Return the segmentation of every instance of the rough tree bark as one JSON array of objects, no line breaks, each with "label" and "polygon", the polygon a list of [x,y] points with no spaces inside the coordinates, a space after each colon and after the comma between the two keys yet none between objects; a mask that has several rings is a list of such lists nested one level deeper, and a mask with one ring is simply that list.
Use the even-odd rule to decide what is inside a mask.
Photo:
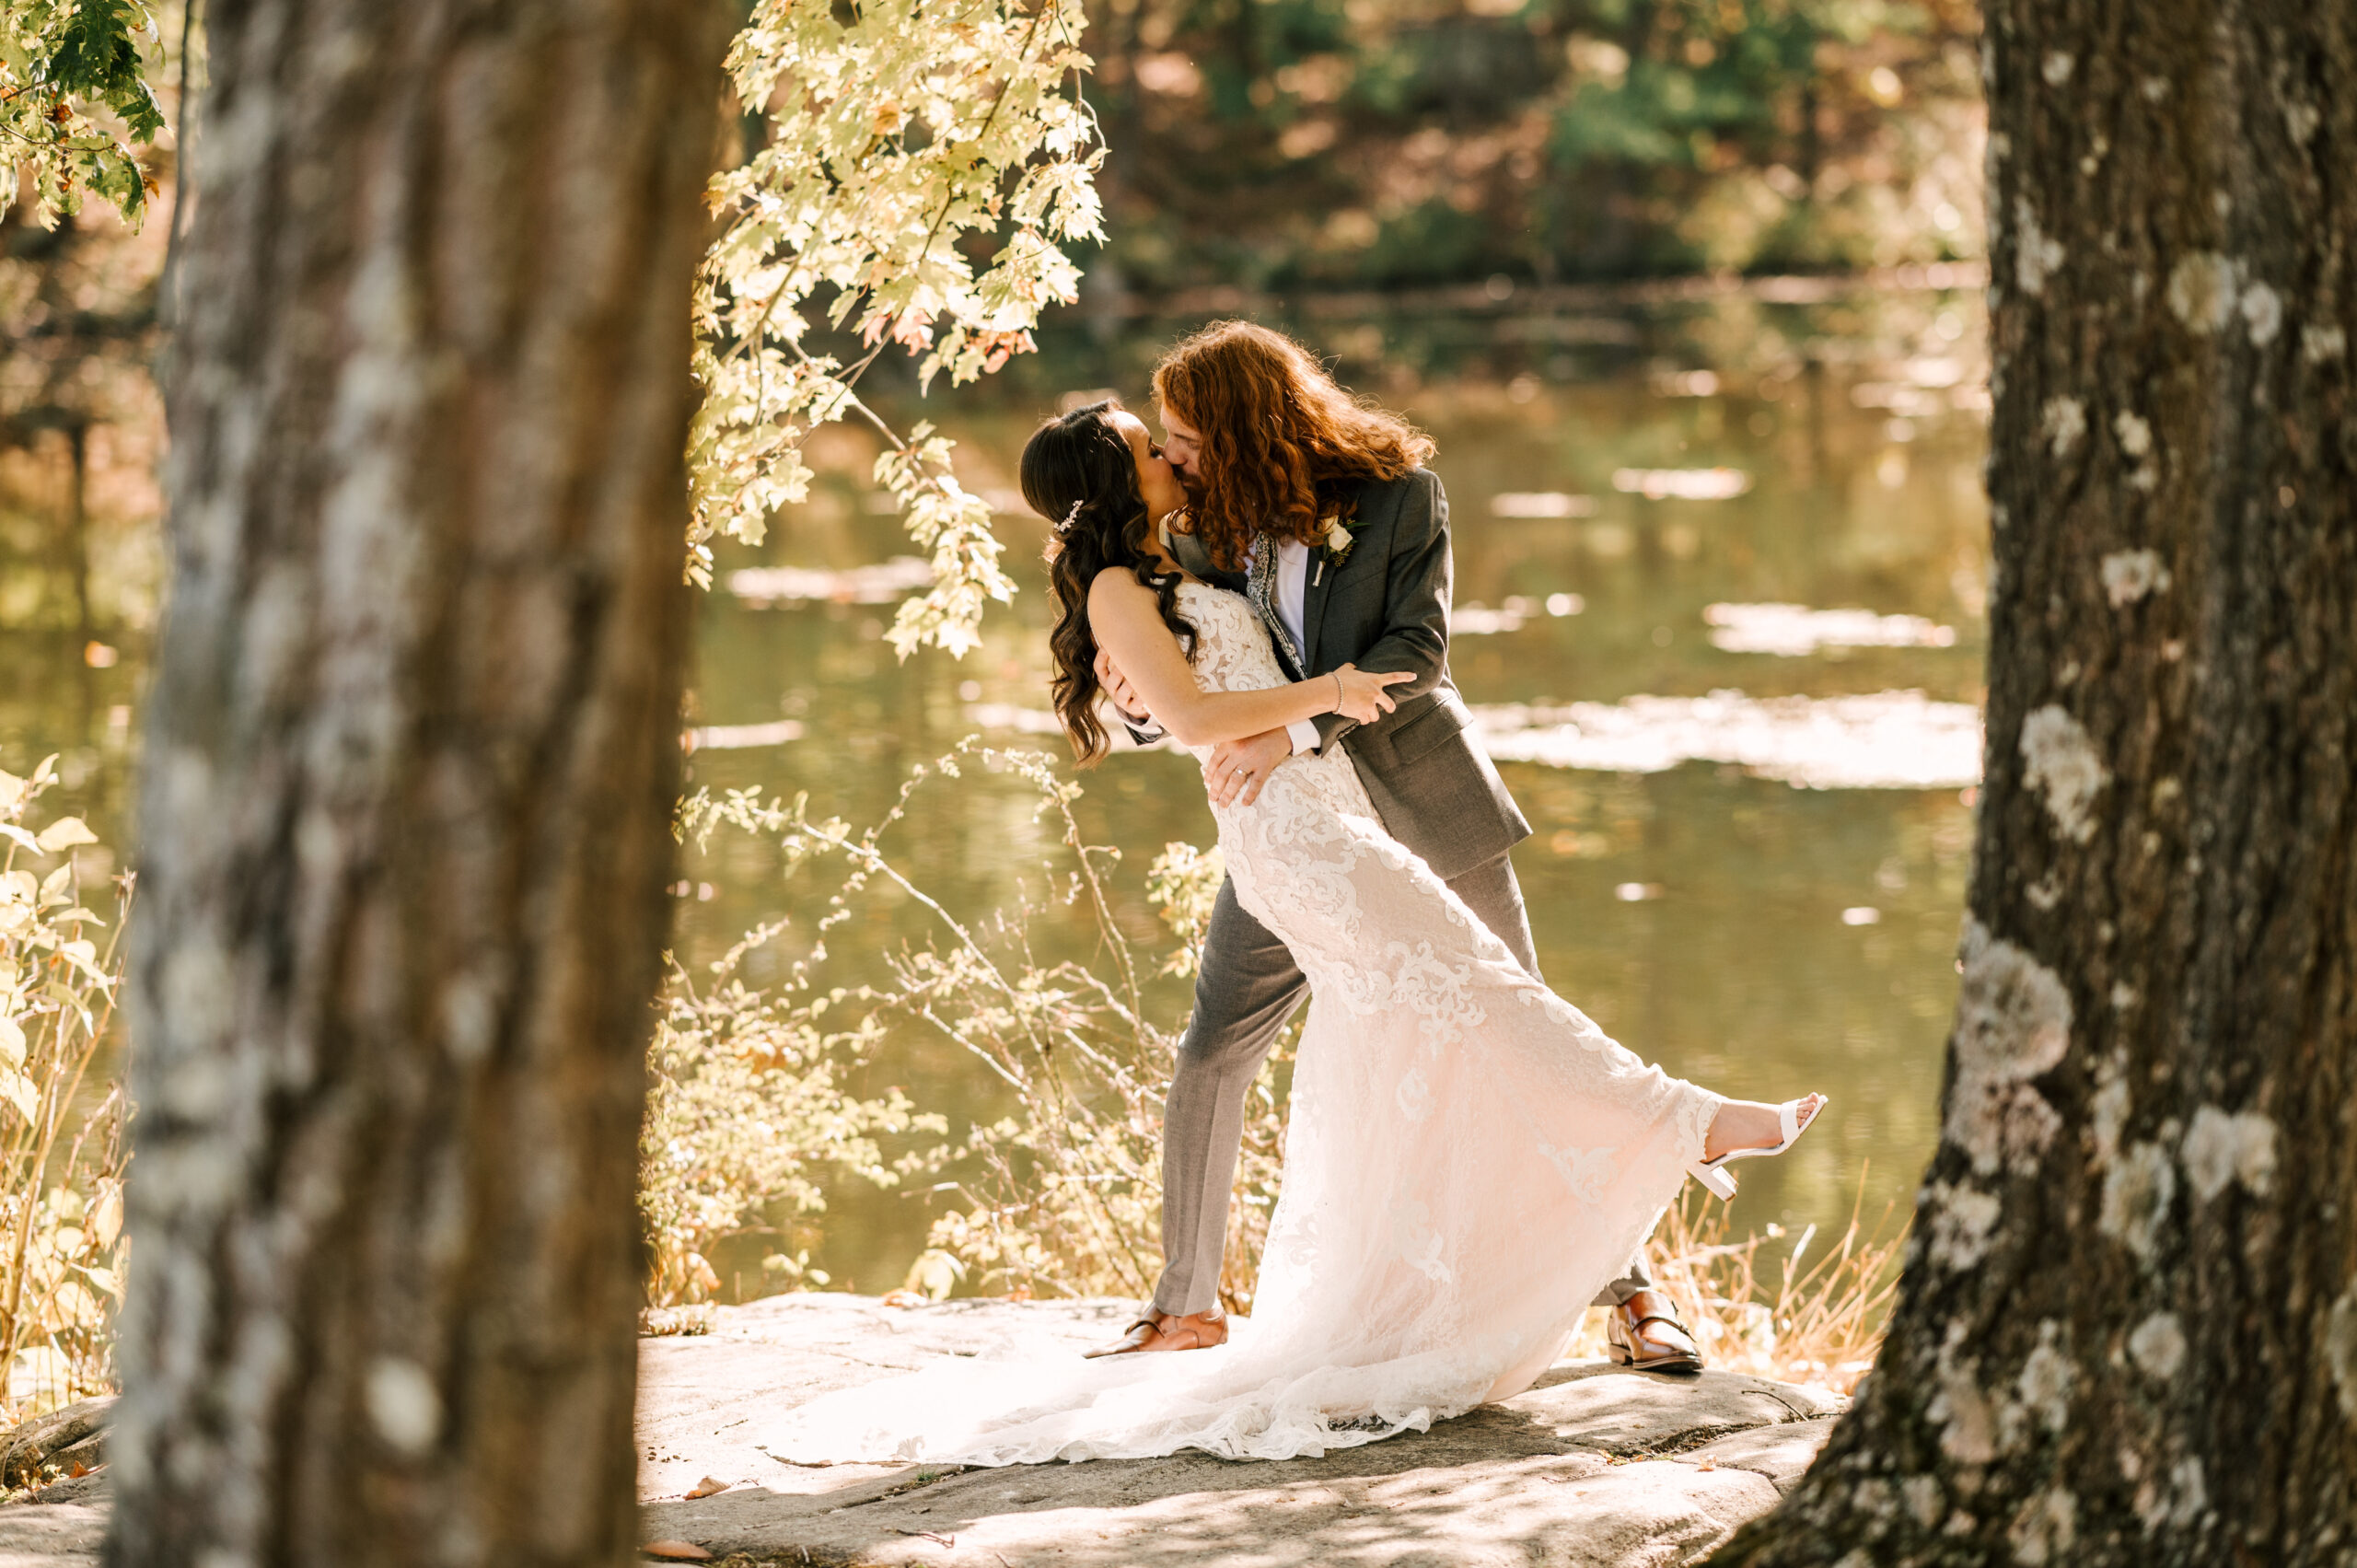
[{"label": "rough tree bark", "polygon": [[172,582],[145,745],[142,906],[133,977],[137,1122],[110,1561],[121,1565],[619,1563],[633,1551],[633,1319],[639,1290],[633,1184],[650,998],[658,978],[687,604],[681,584],[690,286],[703,232],[696,197],[714,149],[726,8],[714,0],[216,0],[207,9],[211,78],[169,404]]},{"label": "rough tree bark", "polygon": [[1732,1564],[2357,1564],[2357,412],[2351,407],[2357,150],[2357,11],[2305,0],[1991,0],[1987,15],[1995,410],[1990,470],[1994,543],[1988,756],[1939,1149],[1922,1191],[1900,1305],[1876,1371],[1803,1486],[1714,1560]]}]

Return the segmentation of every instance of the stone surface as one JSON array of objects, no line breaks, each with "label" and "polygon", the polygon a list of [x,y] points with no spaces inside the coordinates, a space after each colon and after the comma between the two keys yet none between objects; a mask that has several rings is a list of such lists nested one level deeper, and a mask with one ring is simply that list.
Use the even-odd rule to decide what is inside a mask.
[{"label": "stone surface", "polygon": [[[99,1562],[106,1516],[103,1505],[87,1501],[17,1503],[0,1508],[0,1568],[90,1568]],[[95,1476],[74,1484],[87,1492]]]},{"label": "stone surface", "polygon": [[[1550,1568],[1666,1568],[1698,1561],[1740,1523],[1767,1510],[1815,1455],[1844,1401],[1825,1392],[1724,1374],[1677,1379],[1584,1362],[1559,1365],[1526,1394],[1434,1428],[1312,1460],[1234,1463],[1194,1453],[1164,1459],[949,1471],[909,1465],[787,1466],[750,1446],[767,1419],[813,1395],[913,1368],[942,1353],[1002,1353],[1012,1344],[1068,1351],[1116,1336],[1129,1317],[1129,1304],[964,1302],[891,1309],[874,1298],[802,1295],[720,1311],[711,1335],[643,1341],[639,1426],[646,1534],[792,1563],[1104,1568],[1285,1568],[1289,1565],[1546,1565]],[[707,1476],[732,1483],[726,1492],[691,1501],[684,1496]]]},{"label": "stone surface", "polygon": [[[645,1539],[673,1539],[785,1564],[986,1568],[1673,1568],[1700,1561],[1738,1524],[1770,1509],[1817,1454],[1844,1402],[1826,1392],[1720,1373],[1674,1379],[1587,1362],[1560,1365],[1527,1393],[1436,1427],[1317,1459],[1235,1463],[1195,1453],[1165,1459],[956,1471],[906,1465],[787,1466],[751,1446],[769,1418],[817,1394],[915,1368],[937,1355],[1031,1349],[1060,1354],[1117,1335],[1130,1317],[1128,1303],[957,1302],[897,1309],[868,1297],[811,1294],[717,1310],[711,1334],[643,1340],[638,1432]],[[45,1488],[41,1501],[0,1507],[0,1568],[85,1568],[97,1563],[105,1523],[102,1474]],[[716,1495],[686,1499],[708,1477],[731,1483]]]},{"label": "stone surface", "polygon": [[12,1490],[37,1481],[48,1471],[64,1472],[76,1467],[94,1469],[104,1461],[104,1434],[115,1399],[112,1395],[76,1403],[24,1423],[0,1439],[0,1489]]}]

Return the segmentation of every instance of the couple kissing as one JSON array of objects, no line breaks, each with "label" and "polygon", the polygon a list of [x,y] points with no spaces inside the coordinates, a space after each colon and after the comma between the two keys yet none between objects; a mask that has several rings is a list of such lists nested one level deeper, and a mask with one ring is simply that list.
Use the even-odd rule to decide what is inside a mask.
[{"label": "couple kissing", "polygon": [[[1643,1062],[1542,982],[1509,852],[1530,830],[1477,739],[1447,671],[1450,561],[1446,502],[1422,434],[1350,396],[1292,339],[1249,323],[1224,322],[1176,344],[1153,377],[1162,444],[1136,415],[1108,401],[1047,421],[1026,444],[1019,470],[1026,501],[1051,523],[1055,708],[1085,766],[1109,749],[1109,715],[1145,738],[1167,734],[1202,764],[1225,864],[1164,1118],[1164,1269],[1150,1306],[1122,1339],[1080,1361],[958,1361],[804,1405],[768,1446],[780,1457],[917,1458],[974,1464],[1155,1456],[1195,1447],[1230,1458],[1290,1458],[1374,1441],[1521,1392],[1558,1357],[1592,1301],[1611,1307],[1613,1359],[1649,1371],[1699,1371],[1701,1354],[1641,1261],[1643,1242],[1689,1175],[1730,1198],[1732,1161],[1786,1150],[1825,1103],[1813,1094],[1777,1106],[1726,1099]],[[1248,1323],[1222,1315],[1216,1293],[1247,1090],[1306,993],[1310,1005],[1295,1063],[1283,1177]]]}]

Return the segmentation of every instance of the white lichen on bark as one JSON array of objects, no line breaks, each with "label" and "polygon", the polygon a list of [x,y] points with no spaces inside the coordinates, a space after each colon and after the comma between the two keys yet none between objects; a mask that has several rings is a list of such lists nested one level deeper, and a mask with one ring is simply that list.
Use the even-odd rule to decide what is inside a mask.
[{"label": "white lichen on bark", "polygon": [[2148,1531],[2156,1531],[2165,1527],[2184,1528],[2200,1519],[2208,1505],[2205,1479],[2200,1462],[2189,1457],[2176,1463],[2165,1477],[2146,1479],[2138,1488],[2132,1506]]},{"label": "white lichen on bark", "polygon": [[2059,459],[2065,457],[2073,449],[2086,430],[2085,409],[2082,400],[2065,395],[2049,399],[2041,411],[2041,432],[2053,456]]},{"label": "white lichen on bark", "polygon": [[2014,1386],[2019,1410],[2025,1418],[2033,1418],[2049,1433],[2060,1433],[2067,1423],[2075,1372],[2069,1359],[2057,1347],[2061,1324],[2049,1318],[2039,1325],[2039,1342],[2026,1358]]},{"label": "white lichen on bark", "polygon": [[2348,1289],[2337,1299],[2328,1312],[2323,1345],[2327,1364],[2335,1385],[2339,1404],[2345,1420],[2357,1426],[2357,1278],[2353,1278]]},{"label": "white lichen on bark", "polygon": [[2127,1351],[2133,1364],[2148,1376],[2163,1383],[2174,1378],[2181,1369],[2189,1348],[2180,1320],[2174,1313],[2157,1312],[2146,1318],[2128,1335]]},{"label": "white lichen on bark", "polygon": [[1986,1254],[1989,1239],[2003,1208],[1999,1197],[1971,1187],[1935,1182],[1925,1206],[1932,1219],[1929,1256],[1933,1262],[1956,1272],[1975,1267]]},{"label": "white lichen on bark", "polygon": [[1977,920],[1968,917],[1960,955],[1963,967],[1955,1032],[1956,1075],[1944,1128],[1946,1138],[1970,1156],[1976,1171],[1991,1175],[2008,1160],[2017,1171],[2032,1169],[2060,1126],[2060,1117],[2029,1082],[2058,1065],[2068,1050],[2073,1014],[2071,998],[2061,979],[2021,948],[1994,935]]},{"label": "white lichen on bark", "polygon": [[370,1366],[364,1393],[369,1417],[379,1436],[398,1453],[417,1457],[429,1449],[440,1434],[443,1419],[442,1400],[424,1370],[412,1361],[396,1357],[381,1357]]},{"label": "white lichen on bark", "polygon": [[1907,1478],[1899,1486],[1903,1504],[1921,1527],[1928,1531],[1938,1524],[1945,1508],[1945,1498],[1938,1478],[1931,1475],[1919,1475]]},{"label": "white lichen on bark", "polygon": [[2138,491],[2148,493],[2156,487],[2159,477],[2158,464],[2151,458],[2154,445],[2152,428],[2148,421],[2133,412],[2123,410],[2114,416],[2113,428],[2123,453],[2139,461],[2129,476],[2130,486]]},{"label": "white lichen on bark", "polygon": [[2200,336],[2213,333],[2224,326],[2235,304],[2236,295],[2233,263],[2222,254],[2203,251],[2186,256],[2172,268],[2165,295],[2172,312],[2190,330]]},{"label": "white lichen on bark", "polygon": [[2016,226],[2016,280],[2023,292],[2033,296],[2043,296],[2047,280],[2060,271],[2066,258],[2063,245],[2045,234],[2034,210],[2026,200],[2017,200],[2015,206]]},{"label": "white lichen on bark", "polygon": [[2102,557],[2100,571],[2107,599],[2115,609],[2127,607],[2156,592],[2166,592],[2174,580],[2155,552],[2146,549],[2112,552]]},{"label": "white lichen on bark", "polygon": [[1924,1412],[1943,1428],[1939,1446],[1948,1458],[1964,1466],[1985,1466],[1998,1458],[1998,1413],[1978,1382],[1978,1360],[1958,1354],[1965,1325],[1953,1320],[1937,1358],[1935,1391]]},{"label": "white lichen on bark", "polygon": [[2264,347],[2272,343],[2281,331],[2283,313],[2282,297],[2274,288],[2263,282],[2251,283],[2242,295],[2240,308],[2254,346]]},{"label": "white lichen on bark", "polygon": [[2142,1261],[2151,1262],[2159,1233],[2173,1202],[2176,1180],[2174,1167],[2166,1151],[2156,1143],[2140,1142],[2126,1149],[2106,1176],[2098,1218],[2098,1230],[2119,1242]]},{"label": "white lichen on bark", "polygon": [[2076,1499],[2057,1486],[2039,1493],[2026,1501],[2015,1516],[2007,1535],[2016,1562],[2026,1568],[2044,1568],[2047,1564],[2066,1562],[2075,1541]]},{"label": "white lichen on bark", "polygon": [[2091,839],[2096,824],[2089,807],[2109,777],[2084,728],[2074,716],[2057,704],[2049,704],[2031,713],[2025,721],[2018,744],[2026,766],[2025,784],[2040,794],[2062,837],[2083,844]]},{"label": "white lichen on bark", "polygon": [[[2108,1166],[2118,1156],[2120,1132],[2124,1130],[2131,1107],[2131,1095],[2125,1075],[2108,1063],[2099,1072],[2099,1086],[2091,1103],[2091,1128],[2096,1146],[2096,1164],[2099,1167]],[[2122,987],[2116,987],[2113,998],[2115,1008],[2121,1005],[2119,993]]]},{"label": "white lichen on bark", "polygon": [[2197,1109],[2180,1150],[2189,1186],[2200,1200],[2210,1201],[2238,1179],[2254,1196],[2267,1193],[2277,1162],[2275,1123],[2263,1114],[2249,1111],[2229,1114],[2211,1104]]}]

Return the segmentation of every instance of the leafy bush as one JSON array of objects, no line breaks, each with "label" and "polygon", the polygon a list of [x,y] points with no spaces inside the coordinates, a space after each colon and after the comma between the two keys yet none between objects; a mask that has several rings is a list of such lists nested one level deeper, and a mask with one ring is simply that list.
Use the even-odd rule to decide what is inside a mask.
[{"label": "leafy bush", "polygon": [[[98,841],[79,819],[64,816],[35,830],[30,808],[55,782],[52,756],[27,780],[0,772],[0,1363],[7,1376],[0,1399],[10,1423],[104,1390],[111,1385],[110,1316],[122,1292],[125,1095],[118,1079],[86,1089],[111,1019],[121,979],[120,916],[129,904],[129,877],[122,879],[115,928],[83,905],[71,851]],[[106,933],[102,949],[90,933]]]}]

